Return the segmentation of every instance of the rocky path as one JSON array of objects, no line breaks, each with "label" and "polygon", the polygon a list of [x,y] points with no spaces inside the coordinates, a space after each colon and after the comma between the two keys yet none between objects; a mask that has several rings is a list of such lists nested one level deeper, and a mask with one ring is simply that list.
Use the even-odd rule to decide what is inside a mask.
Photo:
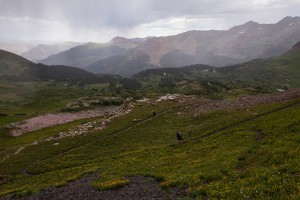
[{"label": "rocky path", "polygon": [[122,188],[111,190],[99,191],[91,185],[91,182],[98,178],[98,174],[94,173],[72,182],[65,186],[60,188],[49,188],[39,193],[35,194],[31,196],[20,198],[13,198],[9,196],[0,198],[0,200],[7,200],[11,199],[18,200],[79,200],[148,200],[152,199],[159,200],[164,200],[169,199],[171,200],[186,196],[186,192],[175,188],[170,189],[168,192],[164,191],[154,179],[140,176],[132,177],[128,177],[130,184]]}]

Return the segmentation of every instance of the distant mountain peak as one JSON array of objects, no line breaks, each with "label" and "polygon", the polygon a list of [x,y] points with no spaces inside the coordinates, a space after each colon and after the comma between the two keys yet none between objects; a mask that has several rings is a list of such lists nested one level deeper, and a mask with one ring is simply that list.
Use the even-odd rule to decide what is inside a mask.
[{"label": "distant mountain peak", "polygon": [[40,60],[45,59],[50,56],[70,49],[79,45],[81,45],[81,43],[71,42],[56,42],[58,43],[48,44],[40,44],[37,46],[21,54],[21,56],[32,61],[36,62]]},{"label": "distant mountain peak", "polygon": [[246,22],[244,25],[248,26],[259,25],[260,25],[260,24],[251,20],[251,21]]},{"label": "distant mountain peak", "polygon": [[253,28],[257,28],[257,27],[262,25],[258,23],[253,21],[249,21],[245,23],[245,24],[237,26],[232,27],[230,30],[235,31],[239,31],[243,30],[243,31],[252,29]]},{"label": "distant mountain peak", "polygon": [[110,40],[111,43],[118,42],[122,42],[130,40],[128,39],[123,37],[117,36]]},{"label": "distant mountain peak", "polygon": [[284,18],[278,22],[276,23],[279,25],[290,25],[292,23],[300,23],[300,17],[295,16],[295,17],[288,16]]},{"label": "distant mountain peak", "polygon": [[122,37],[118,36],[116,37],[115,37],[111,40],[108,42],[108,44],[117,46],[123,48],[133,48],[137,46],[136,42],[133,41],[129,39]]},{"label": "distant mountain peak", "polygon": [[293,44],[293,48],[300,48],[300,41],[298,42],[294,45]]},{"label": "distant mountain peak", "polygon": [[146,40],[151,38],[155,38],[155,36],[147,36],[149,37],[141,38],[136,37],[138,38],[130,38],[131,41],[132,39],[132,41],[140,43],[146,41]]}]

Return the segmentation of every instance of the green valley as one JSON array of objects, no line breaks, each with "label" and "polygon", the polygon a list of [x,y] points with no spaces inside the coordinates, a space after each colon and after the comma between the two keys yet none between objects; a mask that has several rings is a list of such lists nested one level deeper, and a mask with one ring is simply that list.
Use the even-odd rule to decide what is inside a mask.
[{"label": "green valley", "polygon": [[[219,68],[206,65],[194,65],[176,68],[149,69],[127,78],[116,75],[93,74],[80,69],[64,66],[50,66],[34,63],[5,51],[0,52],[0,192],[0,199],[27,199],[43,197],[53,199],[60,195],[68,195],[72,198],[72,192],[79,188],[80,195],[88,196],[93,192],[93,198],[106,198],[109,194],[121,199],[129,193],[143,196],[141,192],[156,191],[144,198],[173,199],[297,199],[300,195],[300,163],[299,159],[300,145],[300,78],[299,42],[289,51],[281,56],[267,59],[259,59],[240,64]],[[177,141],[176,132],[183,132],[183,142]],[[136,189],[137,185],[144,185],[142,188]]]}]

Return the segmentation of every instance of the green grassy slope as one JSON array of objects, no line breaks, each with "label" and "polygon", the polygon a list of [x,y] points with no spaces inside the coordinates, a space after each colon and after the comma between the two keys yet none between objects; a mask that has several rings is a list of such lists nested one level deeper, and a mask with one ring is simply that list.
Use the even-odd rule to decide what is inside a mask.
[{"label": "green grassy slope", "polygon": [[65,66],[49,66],[41,64],[36,64],[32,62],[14,54],[6,51],[0,50],[0,80],[3,80],[11,82],[16,81],[46,81],[51,80],[62,81],[75,82],[94,83],[98,83],[106,81],[96,75],[77,68]]},{"label": "green grassy slope", "polygon": [[[3,132],[2,128],[7,124],[14,122],[21,121],[27,118],[44,113],[52,112],[56,112],[63,108],[68,103],[73,100],[83,97],[93,96],[96,93],[88,86],[83,89],[79,88],[75,85],[66,87],[64,83],[58,83],[54,86],[49,85],[49,83],[37,83],[31,82],[11,83],[1,82],[0,80],[0,114],[4,116],[0,116],[0,132]],[[97,88],[99,86],[95,85],[91,87]]]},{"label": "green grassy slope", "polygon": [[[299,162],[300,120],[300,99],[294,101],[253,107],[249,109],[214,111],[196,116],[190,113],[190,108],[188,104],[176,102],[163,102],[155,106],[148,104],[142,104],[138,106],[129,114],[114,120],[108,128],[101,132],[94,132],[87,136],[78,136],[57,141],[43,142],[26,148],[18,154],[13,156],[1,163],[0,168],[0,174],[5,176],[6,180],[1,183],[0,194],[14,193],[25,194],[43,189],[50,186],[62,186],[86,173],[97,170],[102,176],[93,184],[100,188],[112,188],[123,181],[125,177],[140,175],[154,177],[159,181],[161,186],[165,188],[177,186],[187,189],[192,197],[198,197],[237,199],[249,198],[266,199],[294,199],[300,196]],[[67,128],[75,126],[81,122],[73,122],[69,124],[53,127],[30,133],[16,138],[1,133],[1,155],[8,155],[23,146]],[[177,146],[175,134],[178,130],[182,130],[184,137],[184,142]],[[150,116],[154,108],[158,113],[156,117]],[[141,119],[141,122],[133,122],[132,119]],[[60,145],[52,145],[58,141]]]},{"label": "green grassy slope", "polygon": [[300,86],[299,78],[300,76],[300,50],[278,57],[265,60],[257,60],[242,64],[234,66],[231,69],[221,68],[220,71],[226,74],[225,75],[224,79],[228,81],[235,82],[239,82],[250,85],[258,85],[267,86],[275,88],[282,89],[295,88]]},{"label": "green grassy slope", "polygon": [[280,61],[285,64],[286,67],[285,72],[281,72],[284,73],[285,73],[290,82],[291,86],[299,86],[300,84],[300,78],[299,80],[300,74],[300,42],[296,43],[293,48],[289,51],[278,58],[278,61]]},{"label": "green grassy slope", "polygon": [[6,51],[2,50],[0,50],[0,75],[17,75],[21,73],[29,67],[32,63],[32,62],[22,57]]}]

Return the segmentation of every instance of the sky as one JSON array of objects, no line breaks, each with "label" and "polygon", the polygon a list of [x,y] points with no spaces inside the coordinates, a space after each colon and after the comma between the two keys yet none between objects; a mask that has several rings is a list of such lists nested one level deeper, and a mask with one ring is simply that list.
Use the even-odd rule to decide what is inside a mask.
[{"label": "sky", "polygon": [[251,20],[263,24],[275,23],[287,16],[300,16],[300,0],[187,0],[0,0],[0,41],[50,41],[106,42],[116,36],[120,36],[128,38],[155,36],[162,36],[173,35],[192,30],[225,30],[237,25],[243,24]]}]

